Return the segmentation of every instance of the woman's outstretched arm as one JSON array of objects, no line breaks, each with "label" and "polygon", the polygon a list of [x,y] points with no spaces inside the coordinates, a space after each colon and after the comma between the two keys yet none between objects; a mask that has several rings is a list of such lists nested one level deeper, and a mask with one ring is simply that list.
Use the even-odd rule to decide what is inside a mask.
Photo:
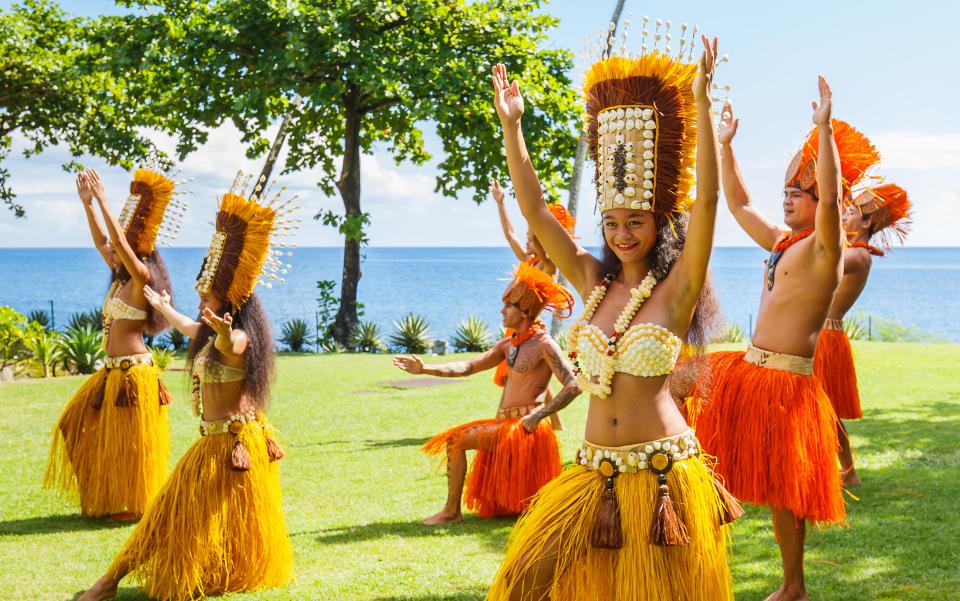
[{"label": "woman's outstretched arm", "polygon": [[120,260],[136,284],[135,289],[139,289],[149,282],[149,271],[144,263],[137,257],[135,252],[129,244],[116,218],[112,213],[107,202],[103,184],[95,170],[89,168],[84,174],[89,180],[93,195],[97,200],[113,246]]},{"label": "woman's outstretched arm", "polygon": [[107,236],[99,222],[93,207],[93,192],[89,180],[85,177],[83,172],[77,174],[75,179],[78,195],[82,202],[87,222],[94,245],[107,265],[110,266],[109,251],[109,242]]},{"label": "woman's outstretched arm", "polygon": [[171,304],[171,297],[168,291],[164,290],[158,292],[154,290],[146,284],[143,288],[143,294],[147,301],[155,310],[159,311],[170,324],[184,335],[190,338],[195,338],[199,330],[201,324],[193,319],[177,311]]}]

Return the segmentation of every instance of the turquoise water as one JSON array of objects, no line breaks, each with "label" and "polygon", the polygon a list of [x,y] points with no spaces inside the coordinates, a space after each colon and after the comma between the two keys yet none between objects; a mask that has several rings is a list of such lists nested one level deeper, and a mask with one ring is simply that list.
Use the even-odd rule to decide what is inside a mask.
[{"label": "turquoise water", "polygon": [[[365,306],[365,320],[377,321],[386,332],[392,330],[393,322],[410,311],[425,314],[436,337],[450,338],[458,322],[470,315],[479,315],[494,329],[499,322],[500,297],[512,265],[512,254],[507,248],[370,248],[365,251],[359,299]],[[854,309],[894,320],[954,341],[960,341],[960,248],[905,248],[874,262],[869,284]],[[0,249],[0,305],[10,305],[22,312],[53,307],[56,324],[64,324],[71,313],[97,307],[107,287],[108,273],[94,249],[30,249]],[[269,289],[258,288],[277,330],[285,320],[299,317],[313,324],[316,304],[316,280],[329,279],[340,282],[342,249],[336,248],[299,248],[290,260],[294,266],[286,284]],[[712,259],[713,277],[725,318],[746,328],[755,314],[760,292],[763,251],[752,248],[717,248]],[[174,286],[175,302],[185,313],[194,314],[197,300],[193,285],[205,248],[174,248],[162,250]]]}]

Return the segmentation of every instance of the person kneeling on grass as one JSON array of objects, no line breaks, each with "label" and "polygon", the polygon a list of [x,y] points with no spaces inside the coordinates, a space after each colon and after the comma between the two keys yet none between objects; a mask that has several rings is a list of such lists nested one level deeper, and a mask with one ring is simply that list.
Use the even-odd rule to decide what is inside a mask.
[{"label": "person kneeling on grass", "polygon": [[[519,265],[503,297],[503,326],[515,330],[513,335],[500,341],[489,351],[473,360],[427,366],[416,356],[398,356],[393,364],[409,373],[448,377],[462,377],[494,368],[505,359],[508,372],[496,418],[467,422],[435,436],[424,444],[423,451],[434,456],[446,450],[448,473],[448,500],[440,512],[424,520],[428,525],[462,521],[461,499],[467,475],[466,450],[477,450],[467,480],[466,505],[481,517],[518,515],[538,490],[560,473],[561,465],[557,438],[549,422],[541,421],[568,405],[580,392],[571,368],[558,345],[549,335],[539,317],[544,308],[565,317],[572,311],[573,299],[568,291],[539,269],[524,263]],[[547,403],[544,399],[552,373],[562,383],[563,389]]]}]

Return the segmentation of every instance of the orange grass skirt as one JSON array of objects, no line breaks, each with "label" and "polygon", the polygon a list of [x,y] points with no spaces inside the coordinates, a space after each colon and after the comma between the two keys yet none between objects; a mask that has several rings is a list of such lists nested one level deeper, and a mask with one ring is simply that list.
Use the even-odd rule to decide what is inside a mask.
[{"label": "orange grass skirt", "polygon": [[[590,537],[601,502],[605,479],[600,473],[581,465],[570,466],[538,493],[511,533],[505,558],[487,595],[487,601],[504,601],[519,593],[524,601],[673,601],[725,601],[734,599],[727,560],[730,528],[720,525],[724,505],[717,492],[712,473],[698,456],[674,463],[667,476],[671,496],[691,540],[682,546],[657,546],[648,541],[659,487],[657,475],[649,471],[621,474],[616,479],[615,488],[619,505],[623,544],[620,549],[602,549],[591,546]],[[552,555],[556,564],[548,590],[524,591],[524,576],[541,560],[549,560]]]},{"label": "orange grass skirt", "polygon": [[[68,402],[53,431],[44,487],[57,489],[61,493],[79,500],[81,515],[95,517],[127,512],[142,515],[162,484],[166,475],[169,450],[169,426],[166,408],[160,401],[160,369],[151,365],[136,365],[127,370],[102,368],[87,379]],[[132,406],[117,406],[116,402],[124,377],[129,377],[137,403]],[[102,388],[104,401],[98,410],[91,404]]]},{"label": "orange grass skirt", "polygon": [[712,384],[697,420],[696,435],[705,451],[717,458],[716,471],[723,476],[726,487],[740,501],[790,510],[797,518],[823,522],[841,522],[846,518],[837,457],[839,447],[836,415],[817,377],[757,366],[744,360],[744,351],[711,353]]},{"label": "orange grass skirt", "polygon": [[480,449],[476,450],[467,478],[464,497],[467,508],[477,513],[480,517],[509,516],[517,515],[527,507],[530,499],[547,483],[560,474],[561,466],[558,441],[548,419],[541,420],[534,432],[527,432],[519,418],[495,418],[471,421],[434,436],[423,445],[422,450],[427,454],[437,456],[458,445],[464,436],[477,431],[480,435]]},{"label": "orange grass skirt", "polygon": [[[151,598],[180,601],[230,591],[248,591],[285,584],[292,577],[292,550],[281,508],[281,494],[278,465],[269,458],[266,435],[272,431],[264,417],[246,424],[237,436],[228,432],[201,437],[184,455],[109,569],[107,574],[115,577],[129,569]],[[231,467],[231,453],[238,439],[249,455],[251,468],[247,471],[234,471]]]},{"label": "orange grass skirt", "polygon": [[820,331],[814,357],[814,372],[821,380],[828,397],[838,417],[842,419],[861,419],[862,415],[856,373],[851,344],[846,333],[841,330],[825,328]]}]

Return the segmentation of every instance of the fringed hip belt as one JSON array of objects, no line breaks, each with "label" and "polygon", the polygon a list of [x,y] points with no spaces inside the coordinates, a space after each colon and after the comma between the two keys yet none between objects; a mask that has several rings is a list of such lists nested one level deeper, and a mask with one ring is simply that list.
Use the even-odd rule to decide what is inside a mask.
[{"label": "fringed hip belt", "polygon": [[103,362],[103,366],[107,369],[121,369],[125,371],[134,366],[149,365],[153,365],[153,358],[151,352],[112,357],[106,357]]},{"label": "fringed hip belt", "polygon": [[[260,424],[260,432],[264,439],[266,454],[270,462],[278,461],[284,457],[285,453],[273,436],[273,429],[263,414],[255,410],[248,410],[217,420],[200,420],[200,436],[205,437],[226,434],[232,435],[234,440],[229,462],[231,470],[243,472],[250,470],[253,464],[250,454],[250,450],[245,447],[241,436],[248,424],[256,422]],[[248,444],[253,441],[249,438],[245,438]]]},{"label": "fringed hip belt", "polygon": [[201,418],[199,427],[201,436],[206,436],[228,433],[239,434],[246,424],[258,420],[261,416],[254,410],[244,411],[222,419],[209,421]]},{"label": "fringed hip belt", "polygon": [[744,356],[744,360],[760,367],[785,371],[802,375],[811,375],[813,372],[813,365],[814,361],[812,357],[803,357],[774,352],[758,348],[750,344]]},{"label": "fringed hip belt", "polygon": [[[672,499],[668,484],[667,475],[676,463],[696,457],[701,453],[699,444],[692,429],[681,434],[644,443],[617,447],[602,446],[584,440],[577,454],[578,463],[588,469],[599,472],[605,479],[605,486],[591,536],[591,544],[596,548],[619,549],[623,544],[623,536],[620,524],[620,512],[615,490],[615,479],[623,473],[638,473],[648,470],[657,475],[658,485],[650,534],[650,543],[660,546],[677,546],[687,544],[689,540],[687,529]],[[743,515],[743,510],[735,499],[720,482],[714,479],[714,483],[723,505],[722,523],[728,523]]]},{"label": "fringed hip belt", "polygon": [[513,406],[505,408],[502,408],[497,411],[496,418],[512,418],[523,417],[537,410],[542,405],[536,404],[529,404],[531,405]]},{"label": "fringed hip belt", "polygon": [[844,331],[844,326],[842,320],[834,319],[826,319],[822,329],[841,331]]}]

